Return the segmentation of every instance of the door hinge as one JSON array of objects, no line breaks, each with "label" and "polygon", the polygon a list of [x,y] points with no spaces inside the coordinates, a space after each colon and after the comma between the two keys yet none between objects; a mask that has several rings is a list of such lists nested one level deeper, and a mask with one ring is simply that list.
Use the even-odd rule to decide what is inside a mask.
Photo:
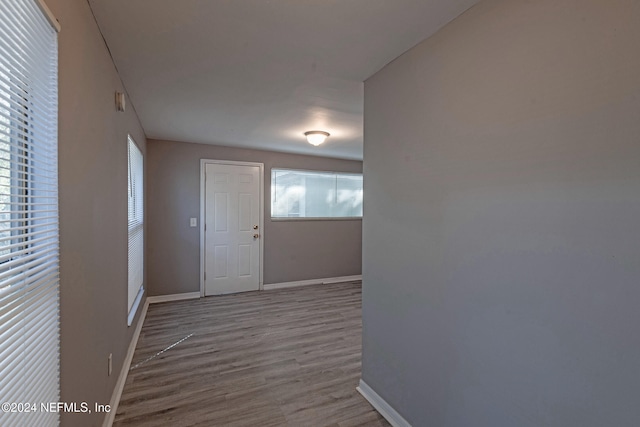
[{"label": "door hinge", "polygon": [[206,282],[206,270],[204,273],[204,279]]}]

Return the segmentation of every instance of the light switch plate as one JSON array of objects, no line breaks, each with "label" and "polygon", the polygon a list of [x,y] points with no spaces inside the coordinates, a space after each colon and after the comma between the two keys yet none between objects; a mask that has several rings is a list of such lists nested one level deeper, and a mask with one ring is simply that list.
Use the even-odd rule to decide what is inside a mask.
[{"label": "light switch plate", "polygon": [[190,218],[190,227],[197,227],[197,218]]}]

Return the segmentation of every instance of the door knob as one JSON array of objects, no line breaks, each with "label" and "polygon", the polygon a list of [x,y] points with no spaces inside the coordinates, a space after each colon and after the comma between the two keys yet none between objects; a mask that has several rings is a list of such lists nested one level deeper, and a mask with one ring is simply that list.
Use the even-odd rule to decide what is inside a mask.
[{"label": "door knob", "polygon": [[260,237],[260,234],[257,234],[257,233],[253,235],[254,240],[255,239]]},{"label": "door knob", "polygon": [[257,230],[259,228],[258,225],[254,225],[253,228],[255,230]]}]

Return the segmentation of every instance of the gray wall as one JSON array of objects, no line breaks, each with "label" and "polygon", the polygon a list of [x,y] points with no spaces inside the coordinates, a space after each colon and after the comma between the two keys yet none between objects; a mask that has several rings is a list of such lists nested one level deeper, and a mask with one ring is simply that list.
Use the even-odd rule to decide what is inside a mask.
[{"label": "gray wall", "polygon": [[200,216],[200,159],[224,160],[258,162],[264,164],[265,204],[263,237],[264,241],[264,284],[361,274],[361,220],[319,221],[270,221],[270,172],[273,167],[292,168],[327,171],[362,172],[362,162],[237,148],[180,142],[149,140],[147,161],[147,180],[149,187],[147,195],[148,217],[148,247],[147,262],[149,295],[161,295],[199,291],[200,257],[199,228],[189,228],[189,218]]},{"label": "gray wall", "polygon": [[640,112],[640,3],[633,0],[485,0],[380,71],[365,83],[365,118],[363,254],[363,379],[414,426],[636,426],[640,421],[640,336]]},{"label": "gray wall", "polygon": [[[109,403],[119,373],[135,326],[127,327],[127,133],[131,133],[144,152],[145,136],[130,102],[126,113],[115,113],[114,92],[123,88],[86,1],[74,0],[47,0],[47,4],[61,23],[62,29],[59,35],[59,182],[61,258],[60,263],[61,345],[61,400],[68,402]],[[78,426],[101,425],[105,414],[61,414],[62,426]],[[107,376],[108,354],[113,352],[113,375]]]}]

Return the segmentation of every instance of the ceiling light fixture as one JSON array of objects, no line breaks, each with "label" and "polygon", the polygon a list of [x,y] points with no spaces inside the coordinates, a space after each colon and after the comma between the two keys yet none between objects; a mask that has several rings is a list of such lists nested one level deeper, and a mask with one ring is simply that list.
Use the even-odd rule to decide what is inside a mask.
[{"label": "ceiling light fixture", "polygon": [[309,143],[315,146],[317,146],[323,143],[330,135],[328,132],[323,131],[319,131],[315,130],[317,131],[308,131],[304,133]]}]

